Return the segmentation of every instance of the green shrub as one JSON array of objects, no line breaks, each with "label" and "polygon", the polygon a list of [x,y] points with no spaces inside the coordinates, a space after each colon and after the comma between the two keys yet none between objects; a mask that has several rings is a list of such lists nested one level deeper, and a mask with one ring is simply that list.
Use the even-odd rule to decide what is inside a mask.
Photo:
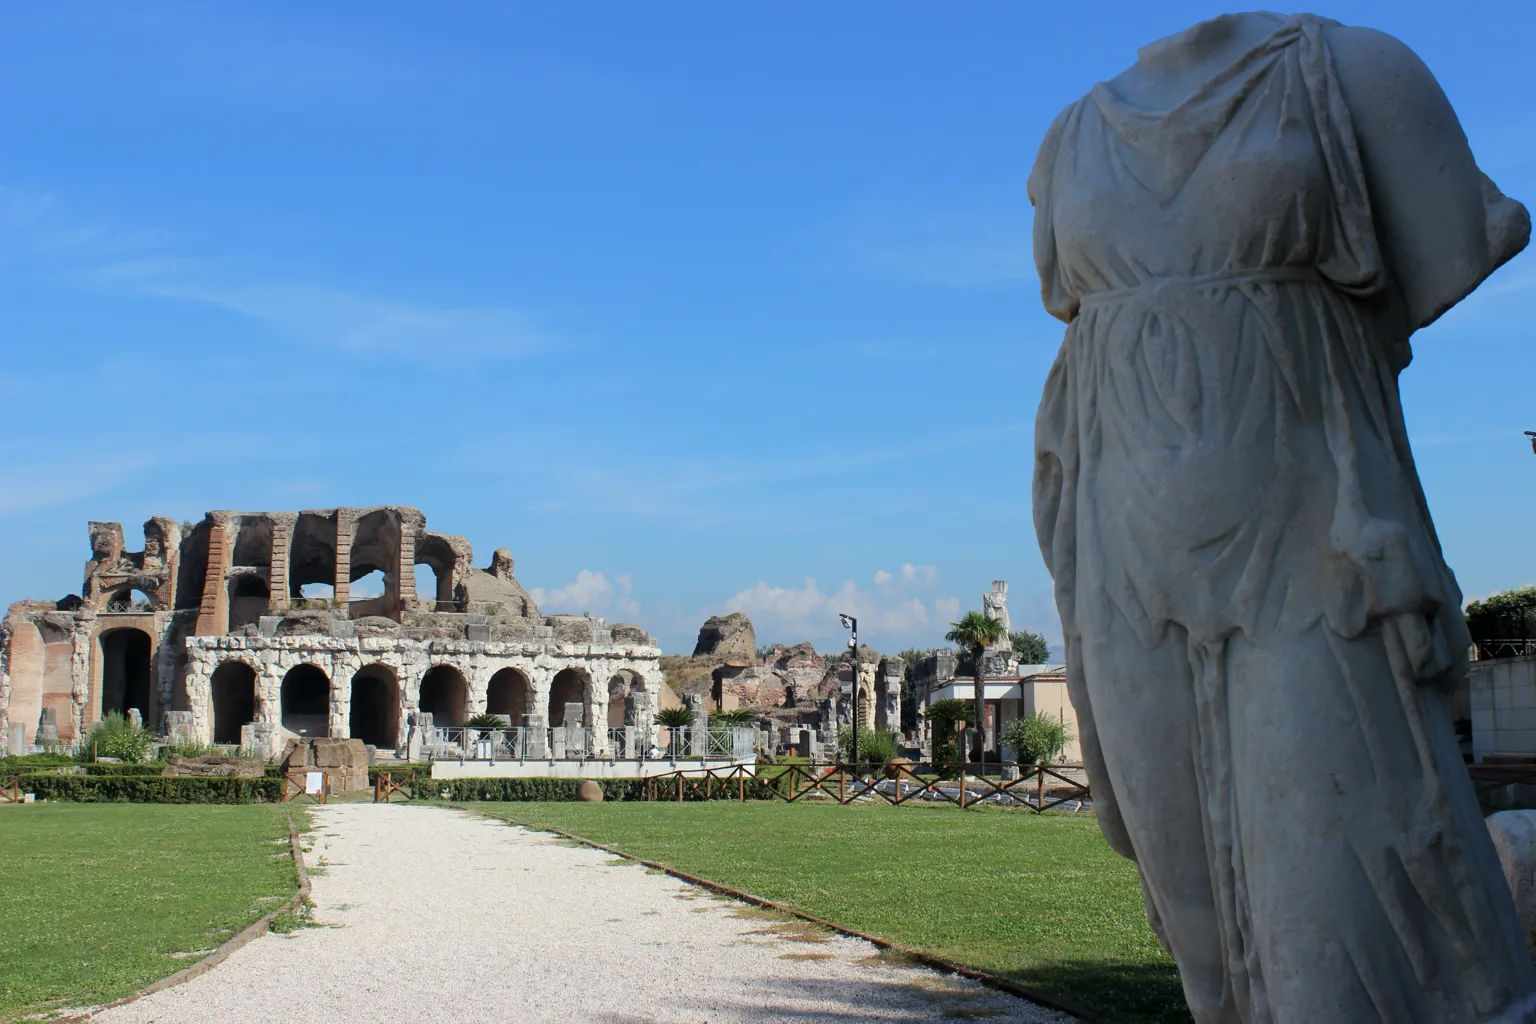
[{"label": "green shrub", "polygon": [[[858,764],[853,767],[860,773],[881,770],[895,755],[897,747],[897,737],[888,731],[861,727],[858,731]],[[841,762],[852,765],[852,751],[853,731],[851,727],[841,727],[838,732],[838,740]]]},{"label": "green shrub", "polygon": [[726,727],[744,727],[754,725],[759,716],[758,712],[751,708],[739,708],[730,710],[717,712],[708,717],[711,727],[717,724]]},{"label": "green shrub", "polygon": [[201,778],[130,775],[84,775],[32,774],[20,777],[22,791],[35,793],[38,799],[81,802],[196,804],[238,804],[258,802],[276,802],[281,799],[282,785],[280,780],[264,778]]},{"label": "green shrub", "polygon": [[124,762],[134,763],[148,760],[157,742],[157,737],[147,729],[131,724],[120,712],[109,712],[98,721],[84,744],[84,749],[90,756],[117,758]]},{"label": "green shrub", "polygon": [[1003,744],[1013,746],[1017,751],[1018,761],[1023,764],[1049,763],[1061,755],[1072,736],[1064,723],[1046,713],[1033,712],[1010,723],[1003,731],[1001,738]]},{"label": "green shrub", "polygon": [[687,708],[667,708],[659,711],[655,719],[657,724],[670,728],[686,727],[692,725],[694,718],[693,712]]}]

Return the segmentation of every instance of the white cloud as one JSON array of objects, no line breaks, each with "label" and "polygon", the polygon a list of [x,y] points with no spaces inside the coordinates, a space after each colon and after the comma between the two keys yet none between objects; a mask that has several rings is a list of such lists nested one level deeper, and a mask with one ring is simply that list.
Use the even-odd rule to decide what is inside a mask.
[{"label": "white cloud", "polygon": [[920,581],[926,584],[934,583],[937,578],[937,569],[932,565],[917,566],[910,563],[904,563],[900,569],[900,576],[903,583],[912,584]]},{"label": "white cloud", "polygon": [[853,580],[844,581],[832,594],[822,590],[814,579],[807,578],[801,587],[786,587],[760,582],[735,594],[725,602],[725,611],[744,611],[752,621],[760,643],[791,643],[809,639],[826,647],[844,635],[838,617],[840,613],[858,617],[861,641],[891,652],[906,646],[940,644],[941,608],[958,605],[958,598],[903,596],[891,593],[889,585],[896,576],[883,570],[877,573],[874,590],[860,590]]},{"label": "white cloud", "polygon": [[564,586],[548,590],[538,587],[530,588],[530,594],[543,612],[550,614],[590,613],[598,617],[631,616],[637,613],[642,606],[632,598],[632,580],[628,574],[620,574],[610,581],[604,573],[583,568],[578,573],[576,579]]}]

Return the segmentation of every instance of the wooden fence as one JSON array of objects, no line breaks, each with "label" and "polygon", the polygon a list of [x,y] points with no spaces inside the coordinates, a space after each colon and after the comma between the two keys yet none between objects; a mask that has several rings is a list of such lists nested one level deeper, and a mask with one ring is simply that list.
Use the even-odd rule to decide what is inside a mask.
[{"label": "wooden fence", "polygon": [[[858,800],[881,800],[897,806],[912,800],[945,801],[963,808],[987,801],[1039,812],[1074,801],[1080,804],[1092,799],[1086,778],[1068,778],[1062,771],[1082,771],[1082,765],[964,765],[953,779],[922,776],[906,765],[887,765],[876,779],[860,773],[851,765],[837,763],[737,766],[714,769],[688,769],[648,777],[645,798],[651,801],[673,801],[723,799],[778,799],[790,804],[811,795],[845,804]],[[1001,779],[1002,768],[1018,768],[1017,778]],[[998,774],[982,775],[988,769]]]}]

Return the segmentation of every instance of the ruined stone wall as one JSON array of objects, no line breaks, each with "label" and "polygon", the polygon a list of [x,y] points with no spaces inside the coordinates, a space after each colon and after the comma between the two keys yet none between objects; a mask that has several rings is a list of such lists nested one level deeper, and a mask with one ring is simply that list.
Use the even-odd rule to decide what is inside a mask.
[{"label": "ruined stone wall", "polygon": [[329,681],[329,732],[332,737],[349,736],[352,678],[365,667],[382,666],[395,675],[399,715],[397,746],[405,745],[410,713],[419,709],[422,682],[428,671],[439,665],[450,665],[462,675],[467,687],[466,716],[485,711],[490,679],[507,667],[520,671],[530,684],[526,707],[531,720],[545,719],[554,677],[564,669],[575,669],[583,678],[587,721],[607,724],[611,680],[622,672],[630,675],[629,695],[637,699],[637,715],[653,718],[656,698],[664,679],[657,663],[661,652],[653,645],[579,644],[539,641],[517,643],[438,639],[424,641],[398,637],[351,638],[310,635],[189,638],[186,690],[195,735],[203,742],[211,741],[213,726],[212,676],[220,664],[233,660],[250,666],[256,674],[256,721],[281,726],[281,690],[284,677],[297,665],[312,665],[324,671]]}]

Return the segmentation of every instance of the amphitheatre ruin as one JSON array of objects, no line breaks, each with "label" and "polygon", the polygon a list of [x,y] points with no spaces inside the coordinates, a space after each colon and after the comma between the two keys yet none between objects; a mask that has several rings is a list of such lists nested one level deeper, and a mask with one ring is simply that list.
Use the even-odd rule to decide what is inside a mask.
[{"label": "amphitheatre ruin", "polygon": [[[655,640],[640,627],[573,615],[544,615],[514,575],[512,554],[498,548],[485,570],[473,567],[471,545],[462,537],[430,531],[418,508],[389,505],[285,512],[212,511],[195,525],[157,516],[144,523],[142,551],[127,551],[119,523],[89,523],[91,553],[79,595],[13,603],[0,628],[0,722],[13,750],[45,742],[73,743],[109,712],[136,714],[147,726],[200,743],[236,744],[271,755],[293,737],[350,737],[387,751],[405,747],[411,720],[428,714],[440,725],[457,725],[475,713],[497,714],[540,733],[550,724],[564,724],[575,706],[594,753],[605,753],[613,730],[652,722],[663,682]],[[437,579],[433,599],[417,596],[417,568],[425,565]],[[382,593],[353,596],[355,582],[381,576]],[[303,596],[317,584],[330,589],[328,597]]]}]

